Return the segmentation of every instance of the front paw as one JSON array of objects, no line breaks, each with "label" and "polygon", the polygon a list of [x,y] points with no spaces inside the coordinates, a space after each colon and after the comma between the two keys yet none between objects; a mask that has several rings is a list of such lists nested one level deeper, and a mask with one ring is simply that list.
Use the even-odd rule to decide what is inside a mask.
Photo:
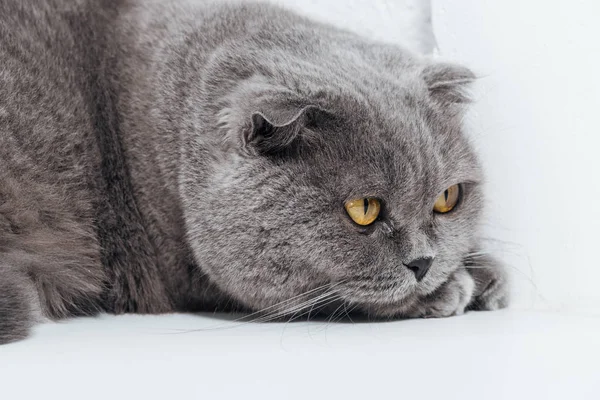
[{"label": "front paw", "polygon": [[496,310],[507,307],[509,302],[509,286],[508,277],[504,266],[492,257],[487,255],[482,255],[465,260],[465,267],[476,283],[473,298],[468,306],[468,310]]},{"label": "front paw", "polygon": [[473,296],[475,288],[475,284],[474,280],[468,272],[461,268],[453,273],[446,282],[432,293],[422,298],[414,304],[411,311],[407,313],[407,316],[413,318],[437,318],[463,314]]}]

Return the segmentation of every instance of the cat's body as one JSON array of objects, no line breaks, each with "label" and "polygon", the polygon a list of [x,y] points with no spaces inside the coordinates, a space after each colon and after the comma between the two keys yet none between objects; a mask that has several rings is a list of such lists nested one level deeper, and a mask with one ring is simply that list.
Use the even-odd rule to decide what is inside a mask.
[{"label": "cat's body", "polygon": [[[335,299],[377,316],[442,316],[462,312],[469,303],[473,308],[494,309],[505,303],[504,274],[492,260],[480,255],[478,231],[481,203],[479,166],[460,130],[462,85],[473,78],[464,68],[432,65],[395,47],[373,43],[270,6],[128,0],[78,1],[67,0],[31,1],[0,0],[0,343],[24,337],[34,321],[92,314],[103,311],[152,313],[239,308],[258,310],[282,303],[281,310],[304,311],[301,304],[327,291]],[[352,225],[342,207],[350,195],[382,197],[386,214],[366,230]],[[463,210],[441,223],[419,210],[452,183],[466,184]],[[401,264],[425,255],[437,258],[429,274],[418,284]],[[447,130],[445,140],[435,138],[438,130]],[[379,282],[366,291],[364,281]],[[443,158],[455,157],[456,167]]]}]

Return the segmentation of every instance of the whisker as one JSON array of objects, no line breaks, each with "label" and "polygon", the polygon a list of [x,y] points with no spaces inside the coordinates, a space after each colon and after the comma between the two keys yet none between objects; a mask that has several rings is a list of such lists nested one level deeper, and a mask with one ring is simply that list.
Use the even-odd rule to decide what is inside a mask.
[{"label": "whisker", "polygon": [[327,292],[317,297],[312,299],[311,299],[287,309],[280,310],[259,318],[247,322],[260,323],[272,321],[290,314],[301,310],[328,297],[333,295],[333,292]]},{"label": "whisker", "polygon": [[347,307],[348,305],[345,301],[344,303],[344,311],[346,316],[350,321],[351,323],[355,323],[354,322],[351,317],[350,314],[352,311],[356,306],[356,305],[352,308],[349,311]]},{"label": "whisker", "polygon": [[[250,323],[266,323],[280,318],[291,313],[296,313],[300,311],[304,308],[317,306],[320,302],[328,300],[328,297],[335,296],[334,288],[345,281],[340,281],[333,284],[327,284],[317,287],[285,300],[247,315],[245,315],[230,322],[221,324],[210,328],[189,329],[171,333],[186,333],[207,331],[231,329]],[[303,297],[309,296],[325,289],[325,292],[317,296],[294,305],[290,304]],[[289,305],[289,308],[284,308]]]},{"label": "whisker", "polygon": [[333,296],[335,297],[328,298],[321,300],[318,304],[316,303],[312,306],[310,310],[303,310],[305,311],[300,310],[293,315],[287,322],[286,320],[286,325],[294,321],[295,320],[299,319],[306,315],[310,313],[310,312],[314,307],[315,306],[317,306],[321,308],[340,300],[341,300],[341,297],[337,296]]},{"label": "whisker", "polygon": [[335,322],[336,315],[339,309],[343,307],[343,304],[341,304],[341,305],[337,307],[329,318],[328,320],[328,324]]},{"label": "whisker", "polygon": [[311,294],[329,287],[334,287],[330,284],[326,284],[310,290],[282,301],[273,305],[244,316],[240,319],[249,318],[255,315],[259,315],[264,313],[264,312],[274,308],[279,307],[287,303],[293,302],[297,299]]}]

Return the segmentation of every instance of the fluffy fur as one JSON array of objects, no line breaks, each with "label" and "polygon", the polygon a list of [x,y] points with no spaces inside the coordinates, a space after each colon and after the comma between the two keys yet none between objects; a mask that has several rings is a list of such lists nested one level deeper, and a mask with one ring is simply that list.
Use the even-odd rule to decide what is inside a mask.
[{"label": "fluffy fur", "polygon": [[[158,312],[241,309],[262,312],[268,318],[344,306],[375,317],[438,317],[462,313],[466,309],[495,309],[506,305],[506,278],[500,265],[480,249],[479,226],[482,206],[481,171],[475,154],[461,131],[461,117],[468,99],[464,90],[474,75],[464,67],[434,63],[395,46],[376,43],[269,5],[175,1],[153,2],[138,0],[4,0],[0,6],[0,343],[24,338],[34,321],[106,312]],[[342,207],[347,199],[369,196],[383,200],[381,219],[365,229],[352,223]],[[462,184],[464,196],[454,212],[438,216],[431,211],[437,195],[456,182]],[[436,257],[430,271],[420,283],[403,263],[423,256]]]}]

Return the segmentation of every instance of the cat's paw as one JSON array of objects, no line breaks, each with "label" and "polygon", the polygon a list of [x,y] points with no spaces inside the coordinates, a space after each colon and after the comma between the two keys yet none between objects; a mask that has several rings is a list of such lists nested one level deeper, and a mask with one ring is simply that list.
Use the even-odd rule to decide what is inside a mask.
[{"label": "cat's paw", "polygon": [[471,300],[475,289],[475,282],[469,273],[465,270],[461,268],[453,273],[446,282],[432,293],[419,299],[412,307],[407,316],[413,318],[437,318],[463,314]]},{"label": "cat's paw", "polygon": [[468,310],[496,310],[507,307],[509,303],[509,285],[507,273],[503,265],[489,255],[484,255],[466,261],[466,269],[473,278],[475,282],[475,289],[473,297],[468,306]]}]

